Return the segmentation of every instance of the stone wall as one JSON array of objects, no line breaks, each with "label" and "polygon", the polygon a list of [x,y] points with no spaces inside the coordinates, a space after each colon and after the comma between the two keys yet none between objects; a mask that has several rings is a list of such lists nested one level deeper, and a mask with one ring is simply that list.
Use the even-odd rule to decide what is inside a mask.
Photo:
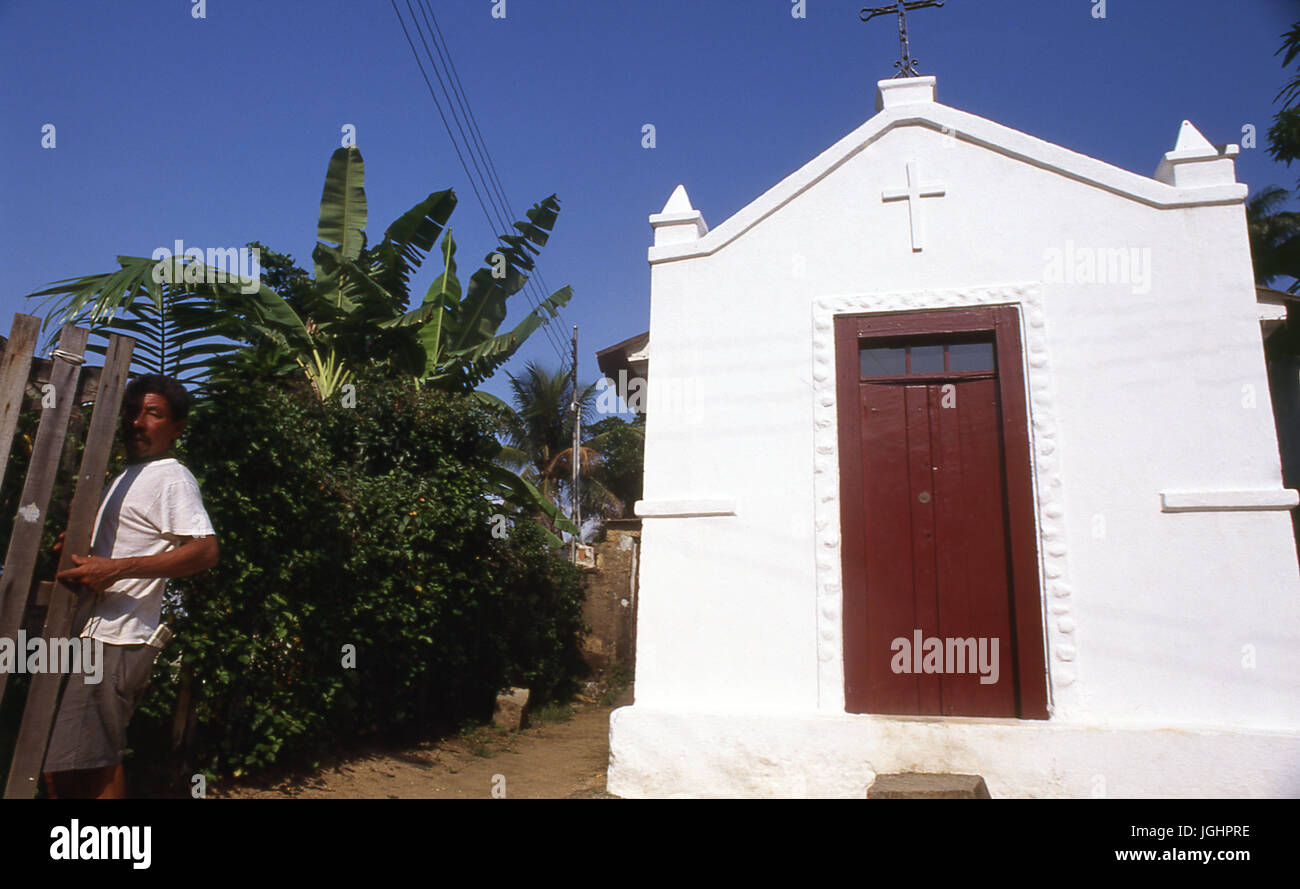
[{"label": "stone wall", "polygon": [[640,549],[640,519],[622,519],[608,521],[604,530],[604,539],[595,544],[595,569],[587,573],[586,596],[583,608],[583,616],[591,631],[583,640],[583,657],[594,672],[603,674],[616,664],[633,668],[635,656],[635,625],[637,590],[637,571]]}]

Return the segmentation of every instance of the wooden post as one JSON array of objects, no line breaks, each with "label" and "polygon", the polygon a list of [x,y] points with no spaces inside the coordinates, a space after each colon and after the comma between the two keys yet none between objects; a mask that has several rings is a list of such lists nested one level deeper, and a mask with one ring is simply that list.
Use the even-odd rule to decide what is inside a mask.
[{"label": "wooden post", "polygon": [[[16,639],[26,608],[39,547],[71,410],[74,404],[77,379],[89,332],[68,324],[63,328],[51,378],[54,389],[54,405],[43,410],[30,463],[6,556],[4,573],[0,578],[0,638]],[[7,685],[8,673],[0,672],[0,702]]]},{"label": "wooden post", "polygon": [[[74,567],[70,556],[89,553],[109,456],[116,431],[134,344],[132,338],[111,335],[72,504],[58,571]],[[46,672],[33,675],[4,794],[5,798],[30,798],[34,796],[56,712],[62,674]],[[66,637],[79,628],[73,628],[77,594],[66,584],[56,579],[42,635],[47,639]]]},{"label": "wooden post", "polygon": [[0,362],[0,486],[5,478],[13,438],[16,431],[40,326],[40,320],[33,316],[15,313],[9,339]]}]

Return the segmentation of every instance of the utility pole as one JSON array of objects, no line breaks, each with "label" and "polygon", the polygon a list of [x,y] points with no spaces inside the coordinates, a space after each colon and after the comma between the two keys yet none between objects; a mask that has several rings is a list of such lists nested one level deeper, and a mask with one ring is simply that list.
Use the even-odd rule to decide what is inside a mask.
[{"label": "utility pole", "polygon": [[[581,530],[581,518],[579,512],[579,501],[580,429],[581,419],[578,402],[577,379],[578,353],[578,326],[574,324],[572,341],[571,401],[570,408],[573,432],[571,456],[571,515],[576,529]],[[576,534],[571,538],[571,563],[576,563],[576,556],[578,541]]]}]

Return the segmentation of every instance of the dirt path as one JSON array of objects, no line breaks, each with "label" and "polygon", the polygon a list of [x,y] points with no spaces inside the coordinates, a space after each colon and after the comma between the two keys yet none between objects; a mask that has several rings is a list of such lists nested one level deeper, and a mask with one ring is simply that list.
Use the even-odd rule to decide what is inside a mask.
[{"label": "dirt path", "polygon": [[359,757],[309,775],[295,776],[270,786],[241,782],[223,789],[209,785],[208,796],[219,798],[492,798],[494,787],[507,798],[612,798],[605,789],[610,711],[631,702],[628,692],[612,706],[575,702],[568,720],[549,722],[508,735],[486,726],[464,735],[431,742],[404,752]]}]

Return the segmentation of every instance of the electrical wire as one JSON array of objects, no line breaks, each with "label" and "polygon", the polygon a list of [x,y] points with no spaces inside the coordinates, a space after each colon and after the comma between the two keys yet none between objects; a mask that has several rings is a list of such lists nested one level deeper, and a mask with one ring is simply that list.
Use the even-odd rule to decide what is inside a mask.
[{"label": "electrical wire", "polygon": [[[483,136],[472,109],[464,95],[463,84],[448,49],[445,59],[445,66],[448,71],[456,94],[460,101],[479,149],[485,160],[496,189],[508,212],[511,219],[519,218],[510,203]],[[425,1],[421,1],[428,13],[428,17],[432,20],[432,28],[437,34],[436,47],[439,42],[446,48],[446,42],[436,17]],[[534,269],[536,278],[545,293],[552,292],[543,275],[539,264]],[[564,324],[562,310],[557,309],[557,322]]]},{"label": "electrical wire", "polygon": [[[441,38],[441,32],[431,11],[421,1],[421,6],[426,22],[430,25],[429,34],[449,74],[445,81],[433,56],[410,0],[406,0],[407,8],[426,55],[441,88],[448,109],[462,138],[458,141],[431,81],[404,19],[394,0],[389,0],[392,6],[458,159],[489,227],[509,232],[513,229],[505,216],[508,211],[514,217],[480,131],[473,135],[477,126],[457,75],[454,79],[449,50],[438,46],[438,39],[433,37],[435,29]],[[544,284],[536,264],[532,275],[528,276],[521,291],[536,313],[540,310],[544,296],[539,296],[534,277]],[[550,317],[543,312],[542,330],[563,366],[565,356],[551,322],[564,319],[558,316]],[[457,103],[465,111],[466,119],[471,120],[469,136],[456,110]],[[475,153],[476,147],[482,155],[482,165]],[[466,162],[465,153],[470,155],[470,163]],[[465,152],[461,151],[461,142],[464,142]],[[447,82],[452,82],[452,89],[448,89]],[[475,173],[469,171],[472,162]]]},{"label": "electrical wire", "polygon": [[[466,139],[466,146],[473,159],[475,146],[489,175],[482,178],[483,189],[496,191],[498,203],[509,213],[500,220],[503,228],[508,230],[512,221],[519,218],[510,203],[476,119],[435,14],[425,0],[418,0],[432,41],[452,88],[448,103],[464,139],[466,126],[472,139]],[[541,271],[539,263],[535,263],[533,273],[524,286],[532,290],[534,305],[540,305],[550,290]],[[550,328],[551,321],[565,323],[562,309],[556,308],[556,315],[542,326],[563,355],[560,334]],[[463,127],[450,98],[455,98],[465,118]],[[449,95],[444,84],[444,96]],[[440,86],[444,82],[439,75]]]}]

